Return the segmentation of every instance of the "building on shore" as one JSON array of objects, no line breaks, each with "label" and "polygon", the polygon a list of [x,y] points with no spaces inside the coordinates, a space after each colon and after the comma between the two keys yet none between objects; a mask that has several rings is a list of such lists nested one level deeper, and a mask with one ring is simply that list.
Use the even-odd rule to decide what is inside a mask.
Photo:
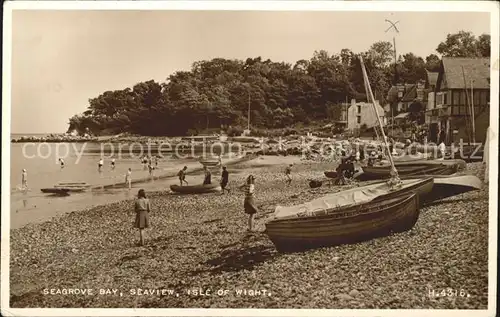
[{"label": "building on shore", "polygon": [[461,139],[465,142],[484,142],[486,138],[486,131],[489,125],[490,79],[490,58],[466,58],[442,57],[434,92],[429,94],[429,101],[427,105],[426,117],[429,124],[429,141],[439,142],[443,141],[447,144],[458,143]]},{"label": "building on shore", "polygon": [[[351,131],[360,131],[364,129],[374,128],[372,127],[378,126],[378,121],[375,112],[371,103],[360,102],[356,102],[353,98],[350,105],[347,110],[347,129]],[[380,105],[378,101],[374,101],[376,105],[378,114],[383,125],[386,126],[386,119],[384,109]]]}]

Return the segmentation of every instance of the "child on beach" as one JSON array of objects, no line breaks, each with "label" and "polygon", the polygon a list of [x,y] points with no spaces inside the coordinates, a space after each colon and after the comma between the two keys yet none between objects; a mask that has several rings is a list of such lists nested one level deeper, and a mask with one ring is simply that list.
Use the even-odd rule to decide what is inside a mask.
[{"label": "child on beach", "polygon": [[150,162],[148,165],[148,168],[150,177],[153,177],[153,172],[154,168]]},{"label": "child on beach", "polygon": [[65,164],[63,159],[61,158],[59,158],[59,161],[61,169],[63,169]]},{"label": "child on beach", "polygon": [[131,188],[131,182],[132,184],[131,176],[131,172],[132,174],[131,168],[129,168],[126,174],[125,179],[125,183],[128,187],[130,191]]},{"label": "child on beach", "polygon": [[286,182],[287,185],[290,185],[292,180],[291,173],[291,169],[293,165],[294,164],[289,164],[291,165],[287,166],[285,170]]},{"label": "child on beach", "polygon": [[144,245],[144,237],[143,233],[144,229],[148,228],[150,227],[149,214],[151,210],[149,201],[146,196],[144,189],[140,189],[138,192],[138,198],[135,202],[135,211],[136,215],[134,225],[135,228],[139,229],[140,241],[140,246]]},{"label": "child on beach", "polygon": [[188,183],[185,179],[185,173],[187,169],[187,166],[183,166],[185,167],[179,171],[177,175],[179,177],[180,185],[181,186],[183,186],[183,183],[187,183],[185,184],[188,185]]},{"label": "child on beach", "polygon": [[226,189],[229,194],[230,190],[228,187],[227,189],[228,179],[229,174],[225,165],[221,168],[223,169],[222,171],[220,183],[222,190],[222,194],[224,194],[224,192]]},{"label": "child on beach", "polygon": [[254,194],[255,186],[254,184],[255,180],[253,175],[249,175],[247,178],[246,182],[244,185],[240,186],[240,189],[245,189],[244,209],[245,213],[249,215],[248,224],[248,231],[251,232],[253,231],[254,223],[254,219],[255,215],[258,211],[258,209],[255,205],[253,194]]},{"label": "child on beach", "polygon": [[28,188],[27,179],[27,173],[26,169],[23,169],[22,172],[22,190],[24,190]]},{"label": "child on beach", "polygon": [[111,169],[114,170],[115,168],[115,161],[114,157],[111,161]]}]

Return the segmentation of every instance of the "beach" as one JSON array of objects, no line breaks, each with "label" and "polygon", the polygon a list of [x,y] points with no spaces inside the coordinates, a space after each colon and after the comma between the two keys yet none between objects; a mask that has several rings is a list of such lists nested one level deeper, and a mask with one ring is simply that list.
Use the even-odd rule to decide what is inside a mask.
[{"label": "beach", "polygon": [[[264,233],[265,222],[277,205],[295,205],[350,186],[309,188],[307,180],[323,178],[323,171],[335,169],[334,164],[302,161],[297,157],[264,157],[229,166],[231,192],[227,194],[175,195],[166,190],[148,192],[153,207],[150,215],[152,227],[146,231],[146,246],[137,246],[138,232],[133,227],[133,203],[131,199],[72,212],[42,223],[32,224],[11,231],[10,276],[11,307],[154,308],[317,308],[486,309],[488,290],[488,185],[480,190],[448,198],[421,209],[419,220],[410,231],[351,245],[345,245],[291,254],[279,254]],[[251,172],[256,178],[255,198],[260,211],[256,217],[257,233],[247,233],[247,217],[243,210],[244,193],[236,189]],[[482,163],[469,163],[466,171],[482,178],[483,168]],[[283,169],[293,162],[292,185],[286,187]],[[442,291],[453,293],[457,296],[440,296]],[[71,289],[73,294],[62,293]]]}]

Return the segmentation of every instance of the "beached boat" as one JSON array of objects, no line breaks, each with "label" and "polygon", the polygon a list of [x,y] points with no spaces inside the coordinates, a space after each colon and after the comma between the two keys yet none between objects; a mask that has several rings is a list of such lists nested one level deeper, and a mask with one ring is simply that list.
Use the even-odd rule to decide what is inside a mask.
[{"label": "beached boat", "polygon": [[183,186],[175,185],[171,185],[170,188],[173,192],[185,194],[195,194],[208,193],[217,192],[222,190],[220,185],[218,184],[212,184],[208,185],[193,185]]},{"label": "beached boat", "polygon": [[391,234],[393,232],[401,232],[409,230],[415,225],[419,215],[418,193],[411,193],[406,195],[372,202],[357,203],[342,207],[326,208],[275,219],[266,224],[266,232],[278,251],[283,252],[290,252],[313,248],[332,246],[341,244],[354,243]]},{"label": "beached boat", "polygon": [[476,176],[472,175],[452,175],[444,176],[433,176],[434,184],[432,190],[426,197],[424,203],[430,203],[442,199],[472,191],[480,190],[483,186],[483,182]]},{"label": "beached boat", "polygon": [[[402,176],[424,176],[447,175],[453,174],[461,170],[461,165],[457,163],[440,163],[434,162],[428,163],[406,162],[399,164],[395,164],[399,175]],[[364,172],[356,177],[360,180],[390,179],[391,175],[390,176],[391,166],[367,166],[362,168]]]}]

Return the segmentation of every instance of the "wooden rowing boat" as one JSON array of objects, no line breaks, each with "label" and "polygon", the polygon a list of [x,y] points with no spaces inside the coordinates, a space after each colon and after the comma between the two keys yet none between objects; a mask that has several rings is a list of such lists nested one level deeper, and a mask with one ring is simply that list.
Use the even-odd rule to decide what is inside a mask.
[{"label": "wooden rowing boat", "polygon": [[391,188],[385,181],[381,181],[363,186],[352,188],[338,192],[329,194],[307,202],[302,204],[291,206],[276,206],[273,218],[282,218],[299,214],[303,212],[310,212],[315,210],[319,210],[350,205],[385,199],[389,199],[411,193],[417,193],[419,196],[419,201],[425,201],[432,190],[434,182],[432,176],[427,178],[411,179],[402,180],[401,186],[396,189]]},{"label": "wooden rowing boat", "polygon": [[55,188],[64,189],[68,189],[69,192],[82,192],[87,190],[90,189],[91,185],[85,182],[59,182],[58,184],[53,187]]},{"label": "wooden rowing boat", "polygon": [[195,194],[208,193],[217,192],[222,190],[221,186],[218,184],[210,184],[208,185],[191,185],[187,186],[171,185],[170,188],[173,192],[184,194]]},{"label": "wooden rowing boat", "polygon": [[212,167],[218,166],[221,162],[219,158],[204,158],[199,161],[203,166]]},{"label": "wooden rowing boat", "polygon": [[[416,176],[421,176],[450,175],[455,173],[460,170],[460,165],[456,164],[446,164],[448,163],[441,164],[437,163],[425,164],[419,164],[415,162],[407,162],[409,163],[395,165],[399,175],[403,177]],[[363,168],[363,173],[356,177],[360,180],[365,180],[388,179],[392,176],[390,174],[391,168],[390,166],[367,166]]]},{"label": "wooden rowing boat", "polygon": [[66,195],[69,195],[69,192],[70,190],[66,188],[43,188],[40,190],[44,193],[49,194]]},{"label": "wooden rowing boat", "polygon": [[285,218],[272,220],[266,224],[266,232],[278,251],[283,252],[291,252],[314,248],[332,246],[342,244],[355,243],[391,234],[393,232],[401,232],[409,230],[415,225],[419,215],[419,207],[418,194],[413,193],[376,202],[368,202],[337,208],[328,208]]}]

